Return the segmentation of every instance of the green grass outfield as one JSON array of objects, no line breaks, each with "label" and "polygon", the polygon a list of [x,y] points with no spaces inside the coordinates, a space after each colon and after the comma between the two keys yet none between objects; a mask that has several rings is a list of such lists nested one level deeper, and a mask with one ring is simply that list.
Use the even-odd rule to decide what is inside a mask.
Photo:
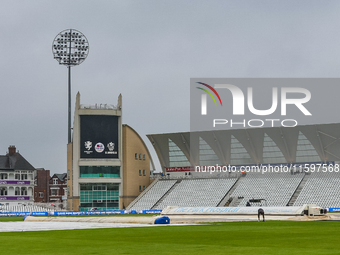
[{"label": "green grass outfield", "polygon": [[74,230],[30,232],[14,232],[0,233],[1,248],[2,254],[122,254],[192,254],[196,255],[203,254],[318,254],[340,254],[340,221],[295,222],[291,221],[268,221],[266,222],[237,222],[182,226],[172,226],[129,228],[103,229]]},{"label": "green grass outfield", "polygon": [[23,217],[18,217],[13,216],[9,217],[0,217],[0,222],[4,222],[17,221],[23,221]]}]

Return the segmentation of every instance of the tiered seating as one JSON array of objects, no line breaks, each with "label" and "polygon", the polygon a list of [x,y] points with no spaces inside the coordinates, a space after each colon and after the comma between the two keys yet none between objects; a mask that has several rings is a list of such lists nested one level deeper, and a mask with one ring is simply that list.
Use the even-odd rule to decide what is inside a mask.
[{"label": "tiered seating", "polygon": [[202,179],[182,180],[165,198],[155,209],[163,209],[167,206],[197,207],[216,207],[223,198],[231,188],[237,179],[233,178],[234,179]]},{"label": "tiered seating", "polygon": [[266,199],[266,206],[286,206],[297,188],[303,177],[305,173],[300,173],[293,175],[289,173],[268,173],[264,174],[258,173],[247,173],[247,175],[239,180],[239,184],[230,197],[238,198],[239,197],[245,197],[238,206],[246,206],[247,201],[250,199]]},{"label": "tiered seating", "polygon": [[11,206],[7,205],[4,205],[0,206],[0,213],[3,212],[43,212],[54,211],[50,209],[48,209],[45,207],[38,206],[34,205],[29,205],[25,206],[23,205]]},{"label": "tiered seating", "polygon": [[340,200],[339,196],[340,192],[340,173],[330,172],[323,173],[313,173],[307,177],[307,180],[304,186],[296,200],[293,206],[299,206],[305,204],[316,204],[323,207],[340,207]]},{"label": "tiered seating", "polygon": [[[235,199],[230,206],[246,206],[247,201],[251,199],[265,199],[261,204],[256,204],[252,203],[252,206],[286,206],[293,196],[300,184],[302,189],[293,205],[298,206],[305,204],[316,204],[323,207],[340,207],[340,201],[339,197],[340,191],[340,173],[335,172],[331,173],[326,173],[313,173],[309,176],[304,173],[297,173],[293,174],[289,173],[248,173],[243,177],[238,180],[237,186],[230,196]],[[205,178],[203,179],[184,179],[175,187],[176,180],[160,180],[131,208],[132,210],[155,209],[163,209],[167,206],[198,207],[212,207],[217,206],[236,182],[237,178],[225,178],[213,179]],[[305,177],[304,182],[300,181]]]},{"label": "tiered seating", "polygon": [[177,181],[175,180],[160,180],[142,197],[129,209],[134,210],[148,210],[152,208],[157,202],[157,201],[161,199],[164,195]]}]

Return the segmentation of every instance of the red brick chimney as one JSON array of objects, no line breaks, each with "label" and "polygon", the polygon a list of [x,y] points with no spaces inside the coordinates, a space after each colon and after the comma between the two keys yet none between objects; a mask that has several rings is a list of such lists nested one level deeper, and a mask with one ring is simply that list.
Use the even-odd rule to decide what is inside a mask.
[{"label": "red brick chimney", "polygon": [[9,155],[11,156],[16,153],[16,147],[14,145],[10,145],[8,148]]}]

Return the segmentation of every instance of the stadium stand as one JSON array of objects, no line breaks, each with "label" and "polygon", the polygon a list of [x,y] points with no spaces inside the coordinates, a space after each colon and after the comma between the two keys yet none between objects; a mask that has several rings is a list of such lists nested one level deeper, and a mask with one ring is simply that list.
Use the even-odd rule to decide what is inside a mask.
[{"label": "stadium stand", "polygon": [[129,210],[137,210],[162,209],[169,205],[178,206],[217,206],[233,186],[237,180],[237,178],[232,178],[228,179],[194,179],[172,180],[160,180],[133,205]]},{"label": "stadium stand", "polygon": [[7,205],[3,205],[1,206],[0,207],[0,213],[11,212],[45,212],[54,211],[53,209],[49,209],[45,207],[34,205],[19,205],[13,206]]},{"label": "stadium stand", "polygon": [[176,184],[177,180],[164,180],[162,181],[158,181],[149,191],[145,193],[145,195],[140,198],[139,199],[130,209],[129,207],[126,209],[133,210],[146,210],[150,209],[167,193],[170,188]]},{"label": "stadium stand", "polygon": [[202,179],[182,180],[166,197],[155,209],[159,210],[171,205],[176,206],[199,207],[213,207],[217,206],[224,197],[235,183],[237,179],[233,178],[234,179]]},{"label": "stadium stand", "polygon": [[[242,207],[247,205],[254,206],[299,206],[303,204],[315,204],[327,208],[340,207],[339,193],[340,189],[340,173],[333,173],[339,170],[340,138],[340,123],[330,123],[326,124],[300,125],[293,127],[270,127],[234,129],[155,134],[147,135],[157,153],[163,173],[168,179],[179,178],[184,179],[166,193],[154,206],[154,208],[161,209],[168,205],[199,206],[203,205],[203,201],[212,201],[221,195],[201,189],[213,189],[216,184],[210,179],[222,179],[239,178],[233,186],[216,206]],[[241,173],[241,169],[248,170],[254,167],[261,171],[266,169],[266,173]],[[323,174],[308,173],[318,166],[323,169],[327,166],[327,172]],[[281,167],[289,172],[279,172],[269,173],[269,169],[275,170]],[[188,184],[189,179],[193,181],[203,179],[198,186]],[[224,167],[229,166],[226,171],[219,171],[218,166]],[[209,170],[209,166],[215,168]]]},{"label": "stadium stand", "polygon": [[311,173],[310,175],[306,175],[307,180],[305,184],[295,202],[294,206],[304,205],[302,204],[311,203],[316,204],[323,207],[340,207],[340,201],[339,197],[340,191],[340,173],[332,172],[331,174],[330,172],[324,173],[321,172],[317,173]]},{"label": "stadium stand", "polygon": [[148,210],[152,209],[161,210],[168,206],[199,207],[209,207],[222,206],[241,207],[246,206],[249,200],[261,200],[261,202],[253,202],[250,206],[300,206],[304,204],[316,204],[325,208],[332,207],[340,207],[340,201],[338,195],[340,192],[340,173],[313,173],[311,174],[302,172],[288,173],[249,173],[238,178],[201,178],[160,180],[137,201],[130,210]]},{"label": "stadium stand", "polygon": [[289,202],[299,186],[306,173],[268,173],[264,174],[258,173],[248,173],[244,176],[239,178],[213,179],[196,179],[170,180],[160,180],[143,196],[129,209],[134,210],[163,209],[167,206],[209,207],[222,206],[226,205],[219,203],[226,197],[235,201],[229,206],[245,206],[248,201],[254,198],[264,200],[266,204],[257,204],[263,206],[286,206]]},{"label": "stadium stand", "polygon": [[235,190],[231,195],[232,198],[241,198],[237,206],[246,206],[246,203],[251,199],[265,199],[265,206],[286,206],[289,202],[303,178],[304,173],[298,173],[294,174],[286,173],[268,173],[264,174],[260,173],[247,173],[247,175],[239,180],[239,184]]}]

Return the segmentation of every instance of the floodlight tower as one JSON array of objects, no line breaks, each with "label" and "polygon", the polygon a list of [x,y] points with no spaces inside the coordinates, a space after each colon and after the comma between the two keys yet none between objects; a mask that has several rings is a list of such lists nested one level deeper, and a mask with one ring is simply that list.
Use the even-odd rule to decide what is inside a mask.
[{"label": "floodlight tower", "polygon": [[64,65],[68,67],[68,143],[72,142],[71,141],[71,67],[81,64],[85,60],[88,55],[89,51],[89,44],[87,39],[84,34],[77,30],[73,29],[68,29],[60,32],[54,39],[52,46],[52,50],[54,58],[60,63],[58,64]]}]

